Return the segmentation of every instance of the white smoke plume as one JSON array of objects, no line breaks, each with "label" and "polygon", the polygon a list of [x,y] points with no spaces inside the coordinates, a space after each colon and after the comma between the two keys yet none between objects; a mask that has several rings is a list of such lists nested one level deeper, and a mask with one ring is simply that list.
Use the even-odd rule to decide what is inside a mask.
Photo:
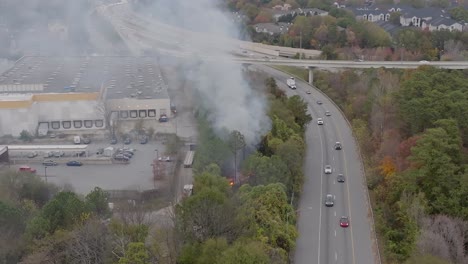
[{"label": "white smoke plume", "polygon": [[[266,114],[267,108],[267,102],[265,96],[250,87],[243,75],[243,65],[226,62],[222,58],[230,56],[233,51],[239,51],[239,47],[236,41],[225,41],[229,37],[233,38],[239,35],[240,30],[236,26],[229,13],[222,11],[219,5],[220,1],[212,0],[155,0],[147,10],[153,18],[161,22],[184,28],[192,32],[198,32],[184,34],[175,38],[180,49],[193,55],[197,58],[209,57],[211,61],[185,59],[179,60],[185,70],[176,74],[182,78],[187,77],[201,95],[203,107],[210,109],[209,119],[217,132],[237,130],[243,134],[248,145],[254,146],[270,128],[270,120]],[[211,60],[220,59],[216,63]],[[161,35],[153,37],[164,37]]]}]

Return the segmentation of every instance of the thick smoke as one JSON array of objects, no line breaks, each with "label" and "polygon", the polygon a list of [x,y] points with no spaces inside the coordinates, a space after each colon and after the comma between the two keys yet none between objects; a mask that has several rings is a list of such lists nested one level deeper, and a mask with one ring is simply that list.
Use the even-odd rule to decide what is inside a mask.
[{"label": "thick smoke", "polygon": [[250,146],[258,143],[262,135],[270,129],[270,121],[266,114],[266,101],[265,97],[250,87],[243,75],[243,65],[226,62],[222,58],[230,56],[232,51],[240,51],[235,41],[226,41],[226,37],[236,37],[239,32],[229,14],[222,12],[216,0],[199,0],[195,1],[181,0],[155,0],[150,9],[152,17],[162,22],[184,28],[190,31],[200,33],[194,34],[186,33],[175,41],[182,50],[188,52],[198,58],[208,57],[215,59],[219,58],[219,62],[189,59],[180,60],[184,72],[177,73],[180,78],[186,78],[201,95],[201,104],[210,111],[209,119],[217,132],[239,130],[245,137],[246,141]]},{"label": "thick smoke", "polygon": [[63,56],[73,56],[109,53],[116,52],[116,48],[103,38],[111,38],[113,34],[113,28],[95,14],[94,10],[99,1],[83,0],[66,1],[62,0],[0,0],[0,58],[15,60],[24,55]]}]

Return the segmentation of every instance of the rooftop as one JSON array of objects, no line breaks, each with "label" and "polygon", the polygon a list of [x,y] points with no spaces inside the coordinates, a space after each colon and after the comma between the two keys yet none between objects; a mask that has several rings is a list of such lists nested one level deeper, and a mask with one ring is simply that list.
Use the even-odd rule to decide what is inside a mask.
[{"label": "rooftop", "polygon": [[168,98],[167,87],[162,77],[159,67],[155,58],[147,57],[115,56],[88,56],[86,57],[23,57],[9,70],[0,75],[0,93],[17,94],[31,93],[35,94],[44,93],[66,93],[73,92],[77,93],[100,92],[102,87],[106,87],[106,99],[130,98],[147,99]]}]

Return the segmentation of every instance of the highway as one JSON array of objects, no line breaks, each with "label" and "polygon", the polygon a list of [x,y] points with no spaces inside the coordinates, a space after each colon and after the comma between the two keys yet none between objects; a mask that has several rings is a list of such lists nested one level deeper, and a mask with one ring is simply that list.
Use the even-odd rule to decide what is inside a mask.
[{"label": "highway", "polygon": [[[295,253],[295,263],[299,264],[324,263],[362,264],[373,263],[379,263],[373,238],[371,212],[368,204],[367,189],[359,153],[350,128],[339,110],[329,99],[306,83],[296,79],[297,90],[291,90],[286,86],[287,74],[268,67],[260,66],[254,66],[260,70],[275,78],[279,86],[287,92],[288,96],[299,94],[309,105],[309,111],[314,119],[309,125],[306,132],[307,153],[304,170],[305,174],[305,181],[300,203],[298,225],[299,236]],[[324,198],[328,194],[335,195],[335,205],[331,207],[324,207]],[[350,220],[350,227],[344,229],[338,225],[340,216],[348,216]],[[343,173],[347,179],[344,183],[337,183],[336,178],[338,173]],[[333,170],[332,174],[325,175],[323,168],[326,164],[331,165]],[[343,144],[343,150],[334,150],[334,144],[337,140]],[[324,126],[319,126],[316,122],[318,117],[324,118]],[[328,110],[332,115],[328,117],[323,113]],[[318,105],[316,100],[321,100],[324,104]],[[305,94],[310,89],[312,94]]]}]

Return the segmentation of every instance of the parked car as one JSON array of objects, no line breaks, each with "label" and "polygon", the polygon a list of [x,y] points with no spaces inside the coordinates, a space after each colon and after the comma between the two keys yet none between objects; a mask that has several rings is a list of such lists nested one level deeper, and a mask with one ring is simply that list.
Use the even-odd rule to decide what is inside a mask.
[{"label": "parked car", "polygon": [[45,166],[57,166],[58,164],[58,163],[52,160],[46,160],[41,163]]},{"label": "parked car", "polygon": [[131,144],[132,141],[130,137],[128,137],[124,139],[124,144],[128,145]]},{"label": "parked car", "polygon": [[350,221],[349,223],[349,218],[345,216],[342,216],[340,219],[340,226],[344,228],[349,227]]},{"label": "parked car", "polygon": [[28,166],[21,166],[19,169],[20,172],[23,172],[36,173],[36,169],[32,168]]},{"label": "parked car", "polygon": [[82,162],[76,161],[70,161],[65,164],[68,166],[81,166],[83,165]]},{"label": "parked car", "polygon": [[62,157],[66,154],[62,151],[54,151],[53,153],[53,157],[58,158]]},{"label": "parked car", "polygon": [[148,141],[148,137],[147,136],[143,136],[142,138],[141,136],[140,143],[141,144],[146,144]]},{"label": "parked car", "polygon": [[37,155],[37,153],[35,152],[31,152],[26,156],[29,158],[35,158]]},{"label": "parked car", "polygon": [[130,160],[130,157],[127,156],[123,154],[117,154],[114,158],[117,160],[123,160],[127,161]]},{"label": "parked car", "polygon": [[90,144],[91,143],[91,139],[89,138],[83,138],[83,144]]},{"label": "parked car", "polygon": [[104,148],[100,148],[96,151],[96,155],[102,155],[104,152]]},{"label": "parked car", "polygon": [[159,122],[167,122],[168,121],[168,117],[164,114],[162,114],[159,119]]},{"label": "parked car", "polygon": [[114,145],[118,143],[117,139],[116,138],[112,138],[110,144]]},{"label": "parked car", "polygon": [[324,169],[324,173],[327,174],[331,174],[332,173],[332,169],[330,165],[326,165]]}]

